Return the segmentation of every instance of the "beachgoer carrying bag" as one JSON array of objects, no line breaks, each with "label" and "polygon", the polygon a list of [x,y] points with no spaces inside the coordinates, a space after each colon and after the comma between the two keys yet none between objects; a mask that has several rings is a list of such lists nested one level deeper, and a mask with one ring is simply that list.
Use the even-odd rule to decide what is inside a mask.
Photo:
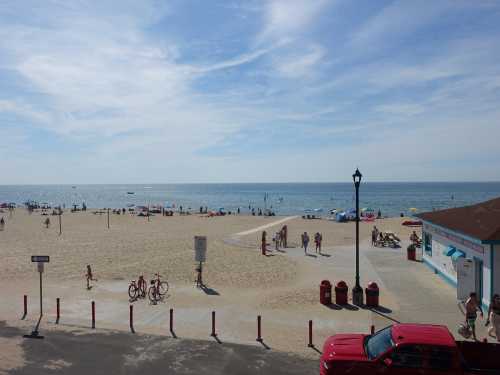
[{"label": "beachgoer carrying bag", "polygon": [[488,330],[488,334],[496,338],[499,343],[500,341],[500,294],[494,294],[488,312],[488,318],[486,322],[485,326],[488,326],[491,322],[491,326]]}]

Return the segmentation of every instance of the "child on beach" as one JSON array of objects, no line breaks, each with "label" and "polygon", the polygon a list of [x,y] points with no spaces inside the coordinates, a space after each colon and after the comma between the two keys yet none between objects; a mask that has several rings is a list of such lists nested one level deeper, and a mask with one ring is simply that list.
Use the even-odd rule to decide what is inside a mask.
[{"label": "child on beach", "polygon": [[92,270],[90,265],[87,265],[86,282],[87,280],[87,289],[89,290],[91,289],[90,282],[91,281],[96,281],[98,280],[93,278]]},{"label": "child on beach", "polygon": [[279,231],[275,233],[275,249],[278,250],[279,250],[279,248],[281,241],[281,234]]}]

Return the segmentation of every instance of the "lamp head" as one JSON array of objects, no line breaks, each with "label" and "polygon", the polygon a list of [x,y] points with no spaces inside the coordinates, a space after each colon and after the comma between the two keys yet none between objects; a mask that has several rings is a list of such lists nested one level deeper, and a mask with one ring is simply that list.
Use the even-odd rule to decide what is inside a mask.
[{"label": "lamp head", "polygon": [[359,170],[360,169],[356,169],[355,173],[352,175],[354,183],[358,185],[359,185],[360,181],[361,181],[362,175]]}]

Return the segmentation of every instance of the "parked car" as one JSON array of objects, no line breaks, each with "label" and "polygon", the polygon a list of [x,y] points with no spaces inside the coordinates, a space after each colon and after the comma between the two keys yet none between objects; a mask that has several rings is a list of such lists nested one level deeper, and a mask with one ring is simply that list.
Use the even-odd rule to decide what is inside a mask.
[{"label": "parked car", "polygon": [[320,360],[320,375],[342,374],[359,375],[365,374],[404,375],[420,375],[449,374],[453,375],[486,374],[500,374],[500,344],[474,342],[456,341],[446,326],[422,324],[397,324],[385,328],[372,335],[364,334],[340,334],[329,337],[324,344],[323,353]]}]

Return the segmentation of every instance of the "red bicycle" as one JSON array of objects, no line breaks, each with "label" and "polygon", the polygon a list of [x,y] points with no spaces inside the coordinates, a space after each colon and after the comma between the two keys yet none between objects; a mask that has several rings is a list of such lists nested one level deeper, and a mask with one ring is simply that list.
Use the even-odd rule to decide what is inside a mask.
[{"label": "red bicycle", "polygon": [[169,285],[167,281],[161,281],[160,279],[162,276],[157,273],[155,275],[156,278],[151,280],[151,284],[148,290],[148,296],[151,302],[155,303],[161,300],[168,291],[169,287]]},{"label": "red bicycle", "polygon": [[129,297],[133,300],[134,300],[140,297],[140,298],[144,298],[146,295],[146,282],[143,276],[141,274],[136,284],[136,280],[132,280],[129,286],[128,291]]}]

